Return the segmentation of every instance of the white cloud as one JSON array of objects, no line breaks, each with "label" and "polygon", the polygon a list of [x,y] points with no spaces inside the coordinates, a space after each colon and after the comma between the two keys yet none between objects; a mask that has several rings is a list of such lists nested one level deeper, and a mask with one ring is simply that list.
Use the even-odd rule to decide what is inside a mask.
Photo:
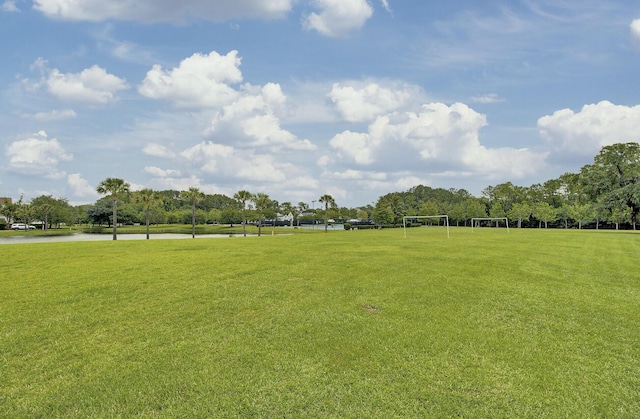
[{"label": "white cloud", "polygon": [[372,164],[375,160],[375,153],[382,139],[373,137],[370,134],[353,132],[348,130],[333,137],[330,141],[330,146],[337,150],[340,158],[351,158],[356,164],[363,165]]},{"label": "white cloud", "polygon": [[303,22],[304,28],[318,31],[320,34],[331,37],[338,37],[346,35],[353,30],[360,29],[373,14],[373,10],[366,0],[315,0],[313,3],[316,8],[320,9],[320,13],[311,13]]},{"label": "white cloud", "polygon": [[104,104],[115,101],[117,92],[129,88],[125,80],[108,73],[99,66],[95,65],[78,73],[62,73],[57,69],[53,69],[49,71],[48,76],[43,82],[49,93],[61,100],[65,101],[83,103],[95,105]]},{"label": "white cloud", "polygon": [[15,4],[15,0],[5,0],[1,7],[2,11],[7,12],[18,12],[20,11]]},{"label": "white cloud", "polygon": [[[202,185],[202,180],[194,175],[187,177],[174,178],[172,177],[157,177],[152,179],[151,183],[156,189],[161,190],[166,190],[168,189],[182,191],[187,190],[191,187],[195,187],[199,188],[203,191]],[[206,192],[209,193],[208,189]]]},{"label": "white cloud", "polygon": [[419,112],[394,113],[379,117],[370,125],[368,133],[357,133],[346,131],[337,135],[330,141],[330,145],[336,152],[338,162],[353,163],[390,172],[405,170],[435,174],[446,169],[459,173],[473,171],[486,177],[493,177],[504,175],[520,178],[534,174],[544,165],[545,154],[533,152],[527,149],[498,148],[489,150],[479,142],[479,130],[487,124],[485,116],[458,102],[450,106],[440,103],[430,103],[422,106]]},{"label": "white cloud", "polygon": [[313,150],[317,148],[307,139],[298,139],[295,135],[281,127],[278,113],[286,113],[285,103],[286,99],[278,84],[269,83],[262,87],[244,86],[242,96],[232,103],[223,107],[222,112],[218,113],[212,120],[208,131],[209,135],[224,138],[246,139],[245,145],[252,147],[265,147],[294,150]]},{"label": "white cloud", "polygon": [[62,162],[73,160],[73,155],[66,152],[56,138],[48,140],[47,135],[43,130],[29,138],[12,142],[6,149],[6,155],[9,160],[9,168],[23,174],[28,174],[43,175],[50,178],[59,178],[65,174],[58,170],[58,165]]},{"label": "white cloud", "polygon": [[381,0],[382,5],[387,12],[391,14],[392,14],[392,11],[387,0]]},{"label": "white cloud", "polygon": [[631,37],[632,42],[636,48],[640,49],[640,19],[634,19],[630,25]]},{"label": "white cloud", "polygon": [[143,151],[144,155],[145,154],[157,157],[166,158],[171,158],[175,157],[175,153],[168,148],[160,144],[154,143],[149,143],[144,146]]},{"label": "white cloud", "polygon": [[61,120],[72,119],[78,117],[75,111],[68,109],[64,110],[54,110],[47,112],[40,112],[33,114],[22,114],[23,117],[33,119],[37,121],[44,122],[54,121]]},{"label": "white cloud", "polygon": [[232,51],[223,57],[214,51],[207,55],[195,54],[183,60],[178,67],[168,71],[163,70],[161,66],[155,65],[147,74],[142,84],[138,89],[141,94],[149,98],[167,100],[174,103],[176,107],[190,108],[215,107],[230,103],[238,97],[238,92],[228,84],[242,82],[242,75],[239,69],[241,60],[237,55],[237,51]]},{"label": "white cloud", "polygon": [[198,164],[203,172],[232,178],[256,181],[261,182],[280,182],[285,180],[286,176],[284,170],[287,166],[278,164],[272,156],[268,155],[261,155],[248,150],[237,151],[232,147],[210,142],[202,142],[182,152],[181,156],[193,163]]},{"label": "white cloud", "polygon": [[167,170],[152,166],[148,166],[144,168],[144,171],[149,174],[156,177],[177,177],[181,176],[181,172],[178,170],[169,169]]},{"label": "white cloud", "polygon": [[569,109],[561,109],[552,114],[541,117],[538,121],[538,126],[541,136],[558,152],[566,152],[583,156],[591,156],[597,154],[603,146],[621,142],[640,142],[640,104],[632,107],[620,105],[615,105],[607,101],[602,101],[598,103],[586,105],[577,113]]},{"label": "white cloud", "polygon": [[497,94],[493,93],[489,93],[484,95],[471,97],[471,100],[476,103],[482,103],[487,104],[505,102],[505,99],[499,97]]},{"label": "white cloud", "polygon": [[34,0],[34,8],[50,17],[64,19],[77,20],[100,21],[115,19],[148,22],[165,22],[182,23],[189,20],[202,20],[221,21],[245,18],[268,19],[282,18],[290,11],[294,0],[236,0],[232,1],[224,0],[184,0],[180,1],[168,0],[124,0],[104,2],[97,2],[93,0]]},{"label": "white cloud", "polygon": [[416,98],[420,93],[420,88],[408,85],[385,87],[381,86],[377,83],[369,83],[361,87],[351,85],[345,86],[335,83],[328,95],[338,109],[344,119],[350,122],[364,122],[373,120],[377,116],[400,109],[412,98]]},{"label": "white cloud", "polygon": [[95,188],[85,179],[84,179],[80,173],[76,173],[74,174],[69,174],[67,177],[67,184],[71,187],[73,195],[79,197],[93,197],[98,195]]}]

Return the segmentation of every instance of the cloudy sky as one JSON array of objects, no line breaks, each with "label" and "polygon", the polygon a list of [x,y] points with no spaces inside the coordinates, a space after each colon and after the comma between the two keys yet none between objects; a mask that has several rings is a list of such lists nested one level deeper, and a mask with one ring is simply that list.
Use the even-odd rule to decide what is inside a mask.
[{"label": "cloudy sky", "polygon": [[623,0],[484,0],[426,1],[410,0],[0,0],[0,34],[3,38],[0,71],[0,196],[33,198],[42,194],[64,197],[74,204],[95,202],[97,183],[108,177],[121,177],[137,188],[184,190],[193,186],[205,192],[232,195],[240,189],[266,193],[281,202],[310,202],[330,193],[341,206],[367,205],[389,192],[406,190],[418,184],[467,190],[478,196],[485,187],[508,181],[524,186],[554,178],[590,163],[602,145],[640,140],[640,2]]}]

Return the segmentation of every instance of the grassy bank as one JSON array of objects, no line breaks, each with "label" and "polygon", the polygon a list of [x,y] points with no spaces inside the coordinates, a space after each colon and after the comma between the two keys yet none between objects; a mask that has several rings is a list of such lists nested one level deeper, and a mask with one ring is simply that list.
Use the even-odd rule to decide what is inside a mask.
[{"label": "grassy bank", "polygon": [[3,245],[0,318],[0,417],[166,417],[170,416],[201,417],[633,417],[640,409],[640,276],[637,272],[638,234],[623,232],[513,230],[452,228],[450,240],[441,227],[411,229],[405,240],[401,230],[318,233],[216,240],[171,240]]}]

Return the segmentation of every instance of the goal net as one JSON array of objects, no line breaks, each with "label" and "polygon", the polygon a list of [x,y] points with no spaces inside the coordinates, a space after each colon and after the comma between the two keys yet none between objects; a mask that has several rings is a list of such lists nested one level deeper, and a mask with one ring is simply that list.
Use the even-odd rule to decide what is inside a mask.
[{"label": "goal net", "polygon": [[403,218],[403,222],[404,236],[406,239],[406,226],[407,220],[428,219],[438,219],[444,218],[445,221],[447,237],[450,238],[449,227],[449,220],[448,215],[436,215],[434,216],[404,216]]},{"label": "goal net", "polygon": [[480,227],[480,222],[483,221],[490,221],[488,222],[494,221],[496,222],[496,226],[499,226],[499,221],[503,221],[506,228],[507,233],[509,233],[508,218],[506,217],[487,217],[483,218],[472,218],[471,221],[472,233],[475,225],[475,227]]}]

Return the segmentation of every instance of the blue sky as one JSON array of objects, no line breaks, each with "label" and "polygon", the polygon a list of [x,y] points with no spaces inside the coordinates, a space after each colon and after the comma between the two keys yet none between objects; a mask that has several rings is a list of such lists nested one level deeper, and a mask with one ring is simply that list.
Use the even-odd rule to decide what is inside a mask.
[{"label": "blue sky", "polygon": [[538,0],[428,2],[403,0],[123,0],[0,0],[0,34],[3,40],[0,76],[0,196],[32,198],[43,194],[64,197],[74,204],[95,202],[97,183],[108,177],[121,177],[137,188],[185,190],[193,185],[208,193],[265,192],[278,201],[308,202],[330,193],[342,207],[374,203],[380,195],[421,184],[436,187],[465,189],[478,196],[485,187],[508,181],[524,186],[552,179],[590,163],[603,145],[640,140],[640,4],[634,1]]}]

